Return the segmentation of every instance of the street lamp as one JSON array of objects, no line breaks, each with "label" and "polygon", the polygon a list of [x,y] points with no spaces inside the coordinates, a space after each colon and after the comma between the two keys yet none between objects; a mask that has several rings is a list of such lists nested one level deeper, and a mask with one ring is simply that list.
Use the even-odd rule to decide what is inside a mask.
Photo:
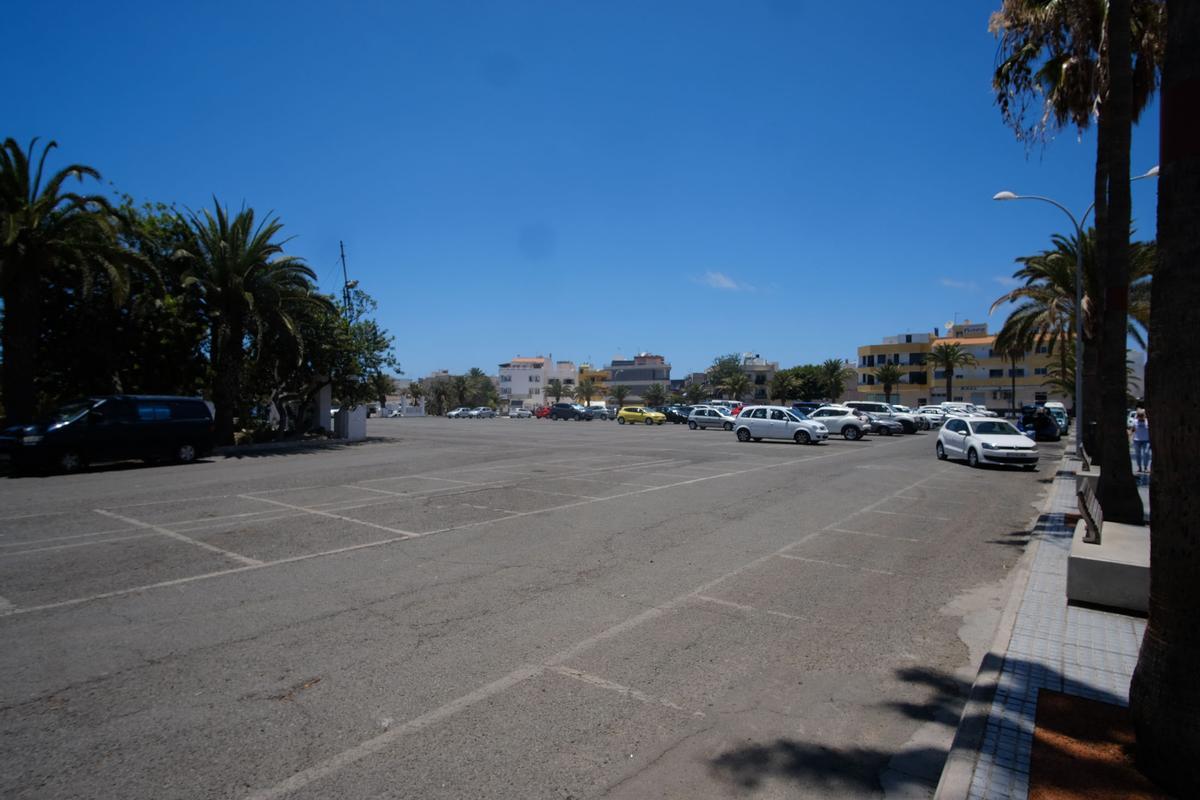
[{"label": "street lamp", "polygon": [[[1019,195],[1009,191],[1001,191],[994,195],[993,200],[1001,201],[1014,200],[1037,200],[1051,204],[1063,212],[1071,221],[1076,233],[1075,316],[1075,418],[1076,454],[1082,458],[1083,380],[1083,368],[1082,364],[1083,350],[1083,283],[1084,237],[1082,224],[1095,207],[1094,201],[1086,209],[1079,220],[1062,204],[1048,197],[1032,195]],[[1148,178],[1156,178],[1159,173],[1159,166],[1155,165],[1143,174],[1131,178],[1131,182]]]}]

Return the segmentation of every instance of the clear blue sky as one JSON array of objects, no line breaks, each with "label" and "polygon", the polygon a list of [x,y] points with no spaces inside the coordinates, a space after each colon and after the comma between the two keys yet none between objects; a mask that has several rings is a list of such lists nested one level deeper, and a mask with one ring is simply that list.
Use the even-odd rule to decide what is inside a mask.
[{"label": "clear blue sky", "polygon": [[[479,366],[493,374],[500,360],[537,353],[595,363],[645,350],[668,356],[676,375],[704,368],[717,354],[749,350],[786,365],[854,355],[856,346],[959,319],[983,320],[1019,255],[1035,252],[1070,224],[1060,212],[1039,202],[995,203],[997,190],[1047,194],[1080,211],[1091,202],[1095,133],[1063,132],[1049,147],[1028,153],[1001,122],[989,85],[997,46],[986,25],[999,0],[913,4],[788,2],[297,2],[72,2],[25,2],[7,7],[0,63],[8,81],[0,136],[56,138],[58,163],[86,162],[134,197],[200,208],[215,194],[223,203],[276,211],[327,291],[339,291],[338,240],[345,240],[350,273],[377,299],[407,376]],[[1138,174],[1157,162],[1157,104],[1134,130],[1132,168]],[[1143,239],[1154,235],[1155,182],[1143,180],[1133,188],[1135,225]]]}]

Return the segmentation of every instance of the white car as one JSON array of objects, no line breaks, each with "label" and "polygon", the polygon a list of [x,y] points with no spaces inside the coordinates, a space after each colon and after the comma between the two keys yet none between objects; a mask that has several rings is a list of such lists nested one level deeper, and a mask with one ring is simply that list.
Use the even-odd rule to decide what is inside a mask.
[{"label": "white car", "polygon": [[837,405],[825,405],[815,410],[807,416],[811,420],[825,425],[830,433],[842,435],[845,439],[853,441],[859,439],[871,429],[871,425],[864,414],[848,407]]},{"label": "white car", "polygon": [[742,442],[754,441],[758,442],[765,438],[791,440],[798,444],[815,444],[828,438],[828,430],[825,425],[815,421],[801,418],[789,409],[781,406],[747,406],[740,413],[735,424],[735,429],[738,440]]},{"label": "white car", "polygon": [[514,419],[523,419],[532,418],[533,414],[529,409],[523,408],[512,408],[508,414],[509,418]]},{"label": "white car", "polygon": [[694,430],[698,428],[706,429],[712,427],[716,427],[728,431],[732,431],[735,423],[735,418],[728,414],[725,409],[712,406],[704,406],[702,407],[695,407],[689,415],[688,422],[689,429]]},{"label": "white car", "polygon": [[446,416],[453,419],[464,419],[469,418],[472,410],[470,407],[459,407],[449,412]]},{"label": "white car", "polygon": [[1019,465],[1028,470],[1036,469],[1039,457],[1037,445],[1008,421],[983,417],[955,417],[948,418],[939,433],[935,448],[937,459],[965,459],[970,466],[977,467],[983,464],[1010,465]]}]

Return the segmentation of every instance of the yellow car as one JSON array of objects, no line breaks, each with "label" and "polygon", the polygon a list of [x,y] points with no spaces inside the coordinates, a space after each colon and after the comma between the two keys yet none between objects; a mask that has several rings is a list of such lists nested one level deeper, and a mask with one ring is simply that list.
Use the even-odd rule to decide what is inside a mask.
[{"label": "yellow car", "polygon": [[618,413],[617,418],[618,424],[626,424],[627,422],[631,424],[643,423],[647,425],[663,425],[666,421],[666,417],[664,414],[641,407],[622,407]]}]

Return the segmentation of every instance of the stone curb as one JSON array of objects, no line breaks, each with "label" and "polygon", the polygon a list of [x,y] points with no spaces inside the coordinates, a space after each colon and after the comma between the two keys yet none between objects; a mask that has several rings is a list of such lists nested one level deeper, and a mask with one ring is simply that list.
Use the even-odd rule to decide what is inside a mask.
[{"label": "stone curb", "polygon": [[[934,800],[960,800],[967,798],[984,736],[989,714],[1018,614],[1022,604],[1036,554],[1042,540],[1034,537],[1014,569],[1012,587],[999,621],[994,639],[983,659],[960,718],[959,724],[934,795]],[[1069,460],[1071,451],[1068,446],[1055,468],[1055,481],[1050,484],[1040,510],[1033,517],[1027,528],[1032,533],[1037,527],[1038,520],[1050,511],[1055,497],[1054,484],[1058,479],[1057,474]]]}]

